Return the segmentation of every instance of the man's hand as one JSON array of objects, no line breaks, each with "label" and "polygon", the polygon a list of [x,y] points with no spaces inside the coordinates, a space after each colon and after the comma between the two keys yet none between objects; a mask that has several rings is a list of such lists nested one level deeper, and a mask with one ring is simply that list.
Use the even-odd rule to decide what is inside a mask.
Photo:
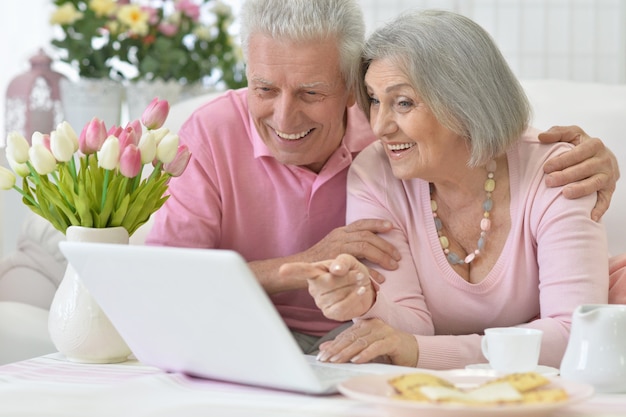
[{"label": "man's hand", "polygon": [[[372,219],[362,219],[345,226],[334,229],[325,237],[312,247],[304,251],[285,257],[253,261],[248,264],[267,293],[272,294],[293,290],[307,288],[307,281],[294,274],[279,274],[279,269],[284,263],[305,262],[317,262],[334,259],[341,254],[349,254],[361,260],[366,260],[389,270],[397,269],[400,255],[396,248],[377,234],[387,232],[392,229],[392,224],[388,221]],[[369,268],[369,275],[375,282],[380,284],[385,280],[384,276],[374,269]]]},{"label": "man's hand", "polygon": [[579,126],[555,126],[539,135],[540,142],[551,143],[559,141],[569,142],[577,146],[570,151],[548,160],[544,166],[544,172],[549,174],[546,179],[546,184],[551,187],[564,186],[563,195],[567,198],[573,199],[598,192],[597,204],[592,211],[591,216],[594,221],[599,221],[608,208],[618,180],[620,176],[617,160],[613,154],[603,143],[600,139],[590,137]]},{"label": "man's hand", "polygon": [[[392,224],[388,221],[372,219],[361,219],[343,227],[336,228],[315,245],[305,252],[309,261],[313,262],[337,258],[339,254],[349,254],[360,260],[366,260],[378,265],[383,268],[389,270],[397,269],[400,258],[400,254],[394,246],[378,235],[392,230]],[[380,283],[384,281],[384,277],[376,271],[370,268],[370,275],[375,281]]]}]

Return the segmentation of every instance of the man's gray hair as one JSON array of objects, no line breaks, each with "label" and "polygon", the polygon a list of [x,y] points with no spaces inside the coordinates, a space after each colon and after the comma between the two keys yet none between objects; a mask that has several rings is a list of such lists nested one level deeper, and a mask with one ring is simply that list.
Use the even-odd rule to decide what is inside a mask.
[{"label": "man's gray hair", "polygon": [[241,40],[244,56],[247,60],[250,35],[257,33],[267,35],[278,40],[282,39],[296,42],[336,38],[340,59],[340,68],[347,86],[352,89],[357,85],[359,74],[359,60],[365,36],[365,25],[361,8],[356,0],[248,0],[243,4],[241,16]]},{"label": "man's gray hair", "polygon": [[516,141],[528,125],[531,114],[530,104],[522,87],[494,42],[487,32],[471,19],[452,12],[432,10],[406,12],[377,30],[368,39],[363,53],[360,80],[362,84],[357,95],[361,107],[369,114],[369,98],[362,79],[373,60],[390,59],[403,71],[417,93],[439,121],[450,130],[467,138],[471,151],[469,166],[478,166],[503,153]]}]

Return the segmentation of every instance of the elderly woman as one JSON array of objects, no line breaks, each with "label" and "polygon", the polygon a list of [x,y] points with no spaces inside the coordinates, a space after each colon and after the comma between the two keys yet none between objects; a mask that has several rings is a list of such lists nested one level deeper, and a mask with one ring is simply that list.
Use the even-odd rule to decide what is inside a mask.
[{"label": "elderly woman", "polygon": [[380,287],[367,276],[368,267],[347,254],[325,262],[284,264],[281,274],[307,277],[311,294],[327,317],[339,320],[354,319],[355,324],[332,341],[323,344],[318,359],[326,361],[359,363],[383,358],[395,364],[437,369],[456,368],[486,361],[479,346],[485,328],[500,326],[521,326],[543,330],[540,364],[558,367],[568,342],[571,314],[582,303],[607,303],[608,253],[604,227],[589,217],[597,198],[593,195],[576,200],[566,200],[559,188],[546,188],[543,164],[548,158],[563,153],[572,146],[561,142],[551,146],[539,145],[536,129],[528,127],[530,112],[528,99],[490,36],[472,20],[452,12],[428,11],[406,13],[373,33],[363,52],[361,104],[379,141],[365,149],[354,162],[349,173],[348,222],[361,218],[390,219],[395,228],[383,236],[399,249],[403,257],[397,270],[384,272],[386,280]]}]

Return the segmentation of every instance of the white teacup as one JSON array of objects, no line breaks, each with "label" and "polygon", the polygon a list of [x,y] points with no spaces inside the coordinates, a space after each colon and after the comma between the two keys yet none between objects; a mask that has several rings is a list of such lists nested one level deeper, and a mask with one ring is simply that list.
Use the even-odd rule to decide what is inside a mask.
[{"label": "white teacup", "polygon": [[532,371],[537,369],[543,331],[535,329],[512,327],[503,327],[501,328],[489,328],[485,330],[481,345],[483,354],[488,360],[492,368],[499,372],[507,373]]}]

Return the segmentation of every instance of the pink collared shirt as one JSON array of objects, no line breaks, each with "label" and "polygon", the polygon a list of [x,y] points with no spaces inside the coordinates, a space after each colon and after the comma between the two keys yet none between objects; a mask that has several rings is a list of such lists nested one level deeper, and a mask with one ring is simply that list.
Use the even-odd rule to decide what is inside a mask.
[{"label": "pink collared shirt", "polygon": [[[331,156],[319,174],[304,168],[282,164],[274,159],[258,134],[249,115],[245,88],[234,91],[230,91],[197,109],[179,132],[181,143],[186,143],[192,154],[191,162],[182,176],[171,180],[169,189],[170,197],[163,207],[155,214],[155,223],[146,240],[146,244],[189,247],[231,249],[237,251],[248,261],[268,259],[286,256],[308,249],[324,237],[332,230],[345,224],[346,175],[354,156],[375,139],[363,114],[356,106],[348,109],[346,133],[340,147]],[[306,290],[296,290],[272,296],[273,301],[288,326],[294,330],[320,337],[339,324],[324,317]]]}]

